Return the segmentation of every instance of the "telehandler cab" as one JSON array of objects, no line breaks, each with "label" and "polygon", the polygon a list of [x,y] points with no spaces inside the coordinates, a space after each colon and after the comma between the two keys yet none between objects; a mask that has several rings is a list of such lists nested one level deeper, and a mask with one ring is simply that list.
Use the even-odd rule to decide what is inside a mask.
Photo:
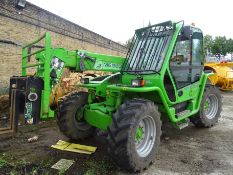
[{"label": "telehandler cab", "polygon": [[[89,70],[94,70],[112,72],[112,74],[90,79],[84,78],[79,86],[87,88],[88,92],[73,92],[63,97],[56,111],[58,125],[62,133],[72,139],[85,139],[93,135],[97,128],[108,133],[107,139],[109,144],[108,150],[118,165],[130,171],[137,172],[144,170],[154,161],[160,141],[162,122],[167,119],[177,128],[182,129],[192,123],[198,127],[211,127],[217,123],[222,109],[222,100],[218,89],[207,83],[208,74],[203,71],[203,37],[201,29],[191,26],[185,26],[183,21],[177,23],[169,21],[136,30],[135,34],[126,58],[107,55],[97,54],[81,50],[69,51],[63,48],[51,48],[50,36],[47,32],[43,37],[23,48],[22,65],[22,77],[11,77],[11,104],[12,114],[16,119],[23,115],[28,123],[36,123],[40,120],[54,118],[54,110],[50,104],[50,96],[53,89],[58,82],[65,68],[78,72]],[[45,38],[45,46],[34,53],[30,52],[33,47],[41,48],[35,44]],[[27,71],[28,67],[36,67],[38,71],[32,76],[28,76]],[[34,54],[36,58],[36,64],[28,64],[28,60]]]}]

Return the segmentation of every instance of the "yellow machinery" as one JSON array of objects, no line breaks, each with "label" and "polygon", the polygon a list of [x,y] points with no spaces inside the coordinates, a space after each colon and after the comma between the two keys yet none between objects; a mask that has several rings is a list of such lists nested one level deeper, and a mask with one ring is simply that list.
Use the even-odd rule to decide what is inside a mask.
[{"label": "yellow machinery", "polygon": [[214,74],[208,77],[212,84],[219,87],[222,90],[233,90],[233,62],[226,62],[224,61],[219,63],[213,62],[205,63],[205,67],[204,65],[205,70],[209,70],[213,71]]}]

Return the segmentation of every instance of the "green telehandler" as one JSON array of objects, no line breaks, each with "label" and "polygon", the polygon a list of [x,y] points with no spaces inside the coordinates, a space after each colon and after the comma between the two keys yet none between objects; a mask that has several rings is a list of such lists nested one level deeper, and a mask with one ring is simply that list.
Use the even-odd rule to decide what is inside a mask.
[{"label": "green telehandler", "polygon": [[[58,125],[62,133],[69,138],[77,140],[84,139],[92,136],[97,129],[107,133],[108,151],[119,166],[133,172],[140,172],[154,162],[160,141],[162,121],[169,120],[177,129],[183,129],[191,123],[198,127],[210,128],[217,123],[222,109],[222,101],[220,93],[217,88],[207,83],[207,78],[211,73],[204,72],[203,67],[204,60],[203,49],[203,35],[201,30],[192,26],[185,26],[183,21],[177,22],[169,21],[142,28],[136,31],[126,58],[115,56],[92,53],[82,50],[69,51],[63,48],[52,48],[49,32],[35,41],[23,47],[22,64],[22,76],[11,77],[10,84],[11,114],[17,119],[22,115],[28,123],[36,123],[40,120],[45,120],[56,116]],[[53,89],[59,81],[65,67],[78,73],[88,70],[112,72],[111,74],[90,79],[84,77],[78,86],[86,88],[89,92],[73,92],[63,97],[56,109],[50,105],[50,96]],[[34,66],[37,70],[33,76],[28,76],[27,69]],[[37,60],[32,65],[28,62],[33,54]],[[45,39],[45,46],[40,48],[37,44]],[[31,52],[33,47],[37,47],[37,51]]]}]

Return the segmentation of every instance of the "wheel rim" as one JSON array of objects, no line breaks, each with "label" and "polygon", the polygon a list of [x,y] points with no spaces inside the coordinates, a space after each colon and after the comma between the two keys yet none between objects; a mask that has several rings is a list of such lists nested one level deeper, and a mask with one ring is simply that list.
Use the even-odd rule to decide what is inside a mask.
[{"label": "wheel rim", "polygon": [[156,136],[156,126],[153,118],[152,117],[147,115],[148,116],[146,116],[140,120],[138,127],[136,131],[135,139],[135,143],[136,151],[140,157],[145,157],[150,153],[153,148]]},{"label": "wheel rim", "polygon": [[205,114],[208,119],[212,119],[216,116],[218,109],[218,99],[216,95],[212,94],[210,94],[207,98],[204,105],[204,112]]}]

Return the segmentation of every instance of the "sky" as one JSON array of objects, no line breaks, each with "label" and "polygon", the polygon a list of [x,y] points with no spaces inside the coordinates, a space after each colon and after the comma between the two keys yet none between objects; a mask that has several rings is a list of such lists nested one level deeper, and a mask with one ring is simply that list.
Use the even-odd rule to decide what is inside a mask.
[{"label": "sky", "polygon": [[183,19],[188,26],[194,22],[196,27],[201,28],[204,34],[209,34],[213,36],[225,36],[228,38],[233,38],[233,0],[156,0],[26,0],[29,2],[58,15],[92,31],[115,41],[123,43],[133,36],[135,29],[147,26],[149,23],[154,24],[170,20],[177,22]]}]

